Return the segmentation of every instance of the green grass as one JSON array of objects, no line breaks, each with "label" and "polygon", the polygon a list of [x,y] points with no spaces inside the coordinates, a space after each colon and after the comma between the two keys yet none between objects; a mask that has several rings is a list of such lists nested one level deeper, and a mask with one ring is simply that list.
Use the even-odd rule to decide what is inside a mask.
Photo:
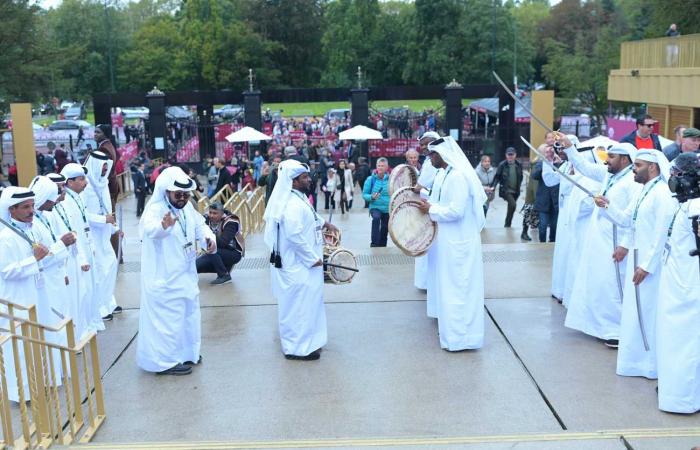
[{"label": "green grass", "polygon": [[[328,111],[332,109],[350,108],[350,102],[314,102],[310,103],[267,103],[263,104],[263,112],[267,107],[272,111],[278,111],[282,110],[282,115],[286,117],[299,116],[322,116]],[[421,112],[427,109],[437,109],[442,107],[442,99],[430,99],[428,100],[391,100],[370,102],[370,107],[378,110],[388,108],[402,107],[406,106],[412,110],[417,112]],[[463,102],[463,106],[467,106],[472,100],[466,98]]]},{"label": "green grass", "polygon": [[[45,116],[45,117],[33,119],[33,122],[42,126],[46,126],[52,123],[57,120],[56,116]],[[95,125],[94,112],[89,109],[86,113],[86,121],[93,125]]]}]

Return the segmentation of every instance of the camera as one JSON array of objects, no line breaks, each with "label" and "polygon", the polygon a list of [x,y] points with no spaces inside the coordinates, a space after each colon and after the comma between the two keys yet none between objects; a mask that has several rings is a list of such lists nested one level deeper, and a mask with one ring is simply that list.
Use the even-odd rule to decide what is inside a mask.
[{"label": "camera", "polygon": [[696,153],[683,153],[674,159],[671,171],[672,174],[668,182],[669,188],[675,195],[679,203],[683,203],[696,198],[700,198],[700,161]]}]

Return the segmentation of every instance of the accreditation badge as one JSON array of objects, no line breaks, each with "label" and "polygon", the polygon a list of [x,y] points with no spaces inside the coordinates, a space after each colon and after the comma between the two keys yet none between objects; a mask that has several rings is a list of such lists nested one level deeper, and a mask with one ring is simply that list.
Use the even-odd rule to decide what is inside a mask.
[{"label": "accreditation badge", "polygon": [[194,244],[191,242],[189,242],[184,245],[183,246],[183,250],[185,257],[186,261],[192,261],[196,259],[197,253],[196,255],[196,250]]},{"label": "accreditation badge", "polygon": [[43,271],[44,270],[40,269],[39,273],[35,275],[35,284],[38,289],[40,289],[44,288],[45,284],[45,280],[43,275]]},{"label": "accreditation badge", "polygon": [[671,250],[671,245],[667,242],[666,241],[662,254],[662,260],[665,265],[667,263],[670,256]]}]

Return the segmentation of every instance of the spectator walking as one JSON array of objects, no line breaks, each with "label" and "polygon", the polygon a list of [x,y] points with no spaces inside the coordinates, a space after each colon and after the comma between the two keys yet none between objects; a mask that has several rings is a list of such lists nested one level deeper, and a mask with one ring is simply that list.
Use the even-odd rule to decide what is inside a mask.
[{"label": "spectator walking", "polygon": [[214,191],[214,195],[219,192],[227,185],[231,185],[233,181],[232,176],[228,169],[224,163],[220,158],[214,158],[214,164],[217,170],[217,183]]},{"label": "spectator walking", "polygon": [[[531,171],[531,178],[537,181],[537,185],[534,208],[537,213],[539,218],[538,229],[540,242],[547,242],[547,230],[549,227],[549,242],[555,242],[559,205],[559,183],[550,187],[545,184],[542,179],[543,161],[539,160],[534,165]],[[545,149],[545,156],[548,158],[553,158],[553,148],[548,145]]]},{"label": "spectator walking", "polygon": [[208,188],[207,192],[207,196],[209,197],[213,196],[216,191],[216,188],[218,180],[218,170],[212,158],[208,160],[207,178]]},{"label": "spectator walking", "polygon": [[140,163],[136,169],[132,174],[132,178],[134,187],[135,196],[137,201],[136,216],[140,218],[144,210],[145,202],[146,197],[149,189],[144,170],[145,170],[145,163]]},{"label": "spectator walking", "polygon": [[511,227],[513,217],[516,207],[517,200],[520,193],[520,188],[523,178],[523,173],[521,164],[516,159],[516,150],[512,147],[506,148],[506,160],[501,162],[498,167],[492,187],[495,188],[496,184],[500,184],[499,191],[499,196],[505,200],[508,204],[504,227]]},{"label": "spectator walking", "polygon": [[[357,183],[362,190],[364,188],[364,184],[366,180],[371,174],[371,170],[368,163],[366,157],[360,157],[358,160],[358,165],[355,174],[355,179]],[[369,202],[365,200],[365,204],[364,207],[367,208],[369,207]]]},{"label": "spectator walking", "polygon": [[363,196],[365,201],[369,203],[369,212],[372,219],[371,234],[371,242],[370,247],[386,247],[387,243],[389,212],[389,188],[388,183],[389,177],[387,172],[388,168],[388,163],[387,159],[382,157],[377,160],[376,172],[367,178],[364,183],[363,190]]},{"label": "spectator walking", "polygon": [[487,155],[482,155],[480,163],[476,167],[475,171],[483,187],[487,197],[485,204],[483,205],[484,211],[484,215],[486,216],[490,203],[494,198],[494,194],[495,188],[492,186],[495,180],[496,170],[491,165],[491,158]]},{"label": "spectator walking", "polygon": [[338,186],[338,180],[335,168],[328,168],[326,175],[325,180],[322,186],[322,190],[324,193],[326,201],[325,208],[327,211],[330,202],[330,207],[333,211],[336,207],[336,202]]}]

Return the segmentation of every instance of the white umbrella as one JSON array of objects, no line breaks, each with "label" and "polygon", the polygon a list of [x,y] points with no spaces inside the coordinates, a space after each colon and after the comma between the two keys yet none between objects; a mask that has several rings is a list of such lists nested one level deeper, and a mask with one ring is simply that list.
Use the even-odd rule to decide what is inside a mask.
[{"label": "white umbrella", "polygon": [[381,132],[362,125],[358,125],[356,126],[344,131],[339,134],[339,140],[379,140],[383,139]]},{"label": "white umbrella", "polygon": [[609,146],[618,143],[616,140],[611,139],[606,136],[601,135],[596,137],[595,137],[580,143],[579,147],[592,147],[596,148],[601,146],[607,149]]},{"label": "white umbrella", "polygon": [[237,131],[232,133],[224,138],[229,142],[256,142],[269,140],[273,139],[271,137],[253,128],[247,126]]}]

